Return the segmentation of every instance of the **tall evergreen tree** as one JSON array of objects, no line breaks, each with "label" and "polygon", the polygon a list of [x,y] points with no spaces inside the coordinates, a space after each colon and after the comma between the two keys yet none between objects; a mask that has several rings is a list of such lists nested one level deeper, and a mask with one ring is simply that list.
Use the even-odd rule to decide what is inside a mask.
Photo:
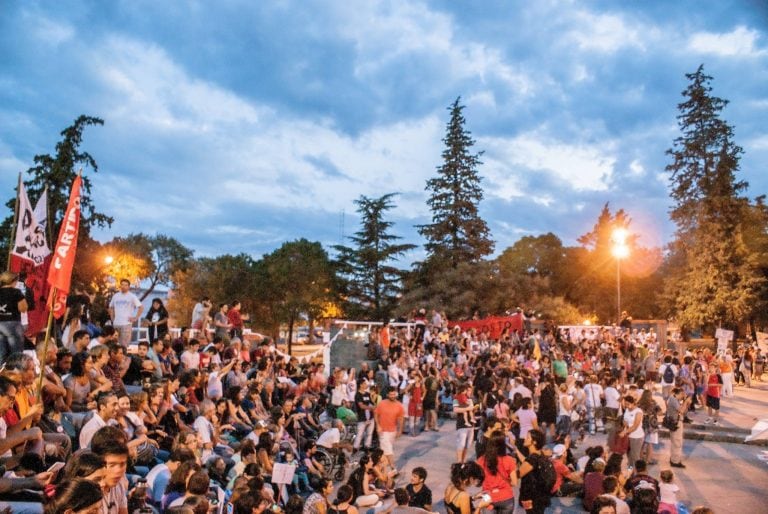
[{"label": "tall evergreen tree", "polygon": [[755,302],[755,294],[762,280],[754,270],[754,257],[743,241],[742,223],[750,203],[742,194],[748,186],[746,182],[735,179],[743,149],[734,143],[733,128],[720,116],[728,101],[712,95],[711,78],[700,66],[696,72],[686,76],[690,82],[683,94],[685,100],[679,104],[678,123],[681,133],[668,152],[673,161],[665,168],[670,174],[672,198],[675,202],[670,214],[678,229],[671,247],[672,253],[670,261],[675,263],[665,289],[665,298],[681,325],[687,329],[703,325],[736,325],[748,316]]},{"label": "tall evergreen tree", "polygon": [[438,167],[438,175],[427,182],[426,190],[431,192],[427,202],[432,212],[432,224],[418,226],[419,233],[426,238],[427,261],[428,267],[438,270],[455,269],[461,262],[476,262],[493,252],[494,243],[490,237],[489,229],[485,221],[479,216],[478,207],[483,195],[477,168],[482,163],[479,159],[482,153],[471,153],[475,143],[465,126],[466,122],[462,112],[464,108],[458,97],[448,109],[451,114],[444,139],[445,148],[442,154],[443,164]]},{"label": "tall evergreen tree", "polygon": [[[95,117],[80,115],[72,124],[61,132],[62,140],[56,144],[56,154],[52,156],[47,154],[37,155],[33,158],[35,165],[26,171],[30,178],[24,181],[28,193],[33,202],[40,197],[44,189],[48,186],[48,210],[51,216],[50,234],[55,238],[68,203],[71,186],[80,168],[90,167],[95,173],[99,170],[95,160],[88,152],[80,150],[84,129],[89,126],[103,125],[103,120]],[[82,185],[81,200],[82,216],[80,224],[79,242],[90,239],[90,228],[95,225],[102,227],[111,225],[114,219],[96,210],[91,194],[91,180],[84,173]],[[5,269],[5,260],[8,255],[8,246],[13,228],[13,210],[9,214],[0,225],[0,268]],[[14,197],[5,204],[12,209],[15,203]]]},{"label": "tall evergreen tree", "polygon": [[400,237],[389,233],[394,223],[384,219],[384,214],[393,207],[392,200],[395,194],[391,193],[377,198],[361,197],[355,201],[361,220],[360,230],[350,237],[353,247],[338,245],[334,247],[339,253],[337,261],[340,273],[346,280],[347,311],[349,315],[376,320],[389,319],[398,301],[398,296],[402,291],[402,280],[404,272],[392,265],[393,261],[416,246],[411,244],[397,244]]}]

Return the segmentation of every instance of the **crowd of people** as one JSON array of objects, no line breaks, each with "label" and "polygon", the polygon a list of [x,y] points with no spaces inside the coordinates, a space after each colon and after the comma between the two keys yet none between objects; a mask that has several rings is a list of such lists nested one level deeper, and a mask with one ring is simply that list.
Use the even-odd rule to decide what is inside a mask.
[{"label": "crowd of people", "polygon": [[[20,338],[20,316],[26,309],[25,300],[12,292],[15,276],[1,275],[0,349],[4,352],[0,378],[0,452],[5,470],[0,482],[0,508],[14,513],[45,512],[50,514],[203,513],[207,512],[317,514],[372,512],[431,513],[441,497],[447,513],[474,514],[483,509],[512,514],[518,504],[528,513],[543,513],[554,496],[578,496],[589,513],[679,513],[672,467],[683,468],[682,426],[694,412],[707,410],[706,423],[719,423],[719,398],[732,394],[733,372],[760,379],[751,347],[734,355],[714,355],[706,350],[682,354],[661,348],[653,331],[616,328],[573,331],[505,330],[494,339],[487,333],[452,327],[441,313],[413,312],[408,328],[392,329],[387,323],[369,337],[368,360],[353,368],[327,369],[322,362],[286,358],[270,339],[245,339],[238,301],[222,304],[214,314],[212,301],[205,297],[194,307],[192,327],[174,338],[168,328],[168,312],[158,298],[146,314],[125,280],[109,305],[111,323],[99,326],[89,318],[87,297],[72,295],[61,334],[46,341]],[[424,431],[455,431],[456,457],[449,486],[434,499],[425,466],[409,470],[405,488],[396,465],[395,440],[403,434],[418,438]],[[671,461],[652,477],[648,469],[659,465],[653,453],[660,425],[671,432]],[[576,451],[588,432],[605,432],[605,444]],[[132,328],[142,318],[150,337],[131,343]],[[663,404],[654,401],[653,387],[661,388]]]}]

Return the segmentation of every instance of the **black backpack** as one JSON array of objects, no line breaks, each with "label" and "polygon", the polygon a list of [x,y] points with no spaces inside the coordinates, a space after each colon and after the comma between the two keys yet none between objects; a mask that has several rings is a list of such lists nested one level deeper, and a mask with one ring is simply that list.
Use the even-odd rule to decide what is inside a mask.
[{"label": "black backpack", "polygon": [[546,491],[547,496],[551,494],[556,482],[557,475],[551,460],[543,456],[541,456],[539,460],[538,471],[538,481],[541,486],[542,492]]},{"label": "black backpack", "polygon": [[663,379],[666,384],[670,384],[670,383],[674,384],[675,380],[675,374],[671,364],[667,364],[663,374]]}]

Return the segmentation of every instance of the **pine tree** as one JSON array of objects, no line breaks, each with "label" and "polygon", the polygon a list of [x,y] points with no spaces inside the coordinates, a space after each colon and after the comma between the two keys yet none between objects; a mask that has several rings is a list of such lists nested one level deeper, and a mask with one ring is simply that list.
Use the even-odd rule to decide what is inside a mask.
[{"label": "pine tree", "polygon": [[670,216],[678,227],[670,261],[678,263],[672,270],[665,289],[666,300],[682,326],[686,328],[712,324],[734,326],[748,316],[755,302],[755,294],[762,280],[754,269],[754,256],[743,242],[742,222],[749,206],[748,200],[741,195],[749,185],[736,179],[742,148],[734,143],[733,128],[720,116],[728,101],[712,95],[711,78],[700,66],[695,73],[685,75],[691,83],[683,93],[685,100],[679,104],[678,123],[681,133],[668,153],[673,160],[665,169],[670,173],[671,196],[675,203]]},{"label": "pine tree", "polygon": [[444,138],[445,148],[442,154],[443,164],[438,167],[438,175],[427,182],[426,190],[432,192],[427,202],[432,212],[432,224],[417,226],[421,235],[426,238],[427,262],[429,268],[438,270],[455,269],[461,262],[477,262],[493,251],[494,243],[491,239],[487,223],[479,216],[478,207],[483,197],[483,192],[477,170],[482,153],[471,153],[475,142],[465,127],[465,119],[462,113],[463,108],[458,97],[449,108],[451,115]]},{"label": "pine tree", "polygon": [[[62,140],[56,144],[56,154],[52,156],[48,154],[36,155],[34,159],[35,166],[28,169],[27,174],[31,177],[24,182],[30,198],[39,198],[46,186],[48,191],[48,210],[51,215],[51,233],[56,236],[69,200],[70,188],[81,167],[99,171],[95,160],[88,152],[80,150],[84,129],[89,126],[103,126],[103,120],[95,117],[80,115],[72,124],[61,132]],[[93,226],[112,226],[113,218],[96,210],[91,192],[91,181],[87,174],[83,174],[81,201],[82,215],[79,234],[80,243],[90,238],[90,231]],[[6,203],[11,213],[0,223],[0,267],[5,268],[4,261],[8,254],[8,244],[13,227],[13,209],[15,202],[15,197]],[[48,243],[53,245],[55,241]]]},{"label": "pine tree", "polygon": [[402,279],[405,272],[391,265],[393,261],[416,246],[411,244],[396,244],[400,237],[389,233],[394,223],[384,219],[384,214],[393,207],[392,199],[396,194],[390,193],[378,198],[361,197],[355,201],[361,218],[360,230],[350,237],[353,247],[338,245],[334,247],[339,253],[337,261],[341,275],[347,280],[346,291],[348,313],[354,316],[377,320],[389,319],[402,291]]}]

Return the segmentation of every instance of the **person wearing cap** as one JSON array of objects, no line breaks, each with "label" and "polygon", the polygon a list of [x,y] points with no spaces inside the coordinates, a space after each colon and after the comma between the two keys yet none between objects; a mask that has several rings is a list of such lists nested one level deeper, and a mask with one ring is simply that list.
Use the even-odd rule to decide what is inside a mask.
[{"label": "person wearing cap", "polygon": [[639,487],[652,487],[658,496],[660,489],[658,480],[647,474],[647,463],[640,459],[634,462],[634,468],[633,475],[628,478],[624,485],[624,491],[628,496],[632,496],[635,489]]},{"label": "person wearing cap", "polygon": [[571,441],[571,436],[565,436],[565,444],[556,444],[552,450],[552,462],[556,474],[556,478],[553,495],[561,497],[575,495],[580,495],[583,490],[583,478],[582,474],[569,468],[566,463],[569,448]]},{"label": "person wearing cap", "polygon": [[18,276],[14,273],[6,271],[0,274],[0,362],[4,362],[11,353],[23,351],[24,331],[21,321],[21,314],[28,310],[28,305],[23,293],[16,286]]}]

